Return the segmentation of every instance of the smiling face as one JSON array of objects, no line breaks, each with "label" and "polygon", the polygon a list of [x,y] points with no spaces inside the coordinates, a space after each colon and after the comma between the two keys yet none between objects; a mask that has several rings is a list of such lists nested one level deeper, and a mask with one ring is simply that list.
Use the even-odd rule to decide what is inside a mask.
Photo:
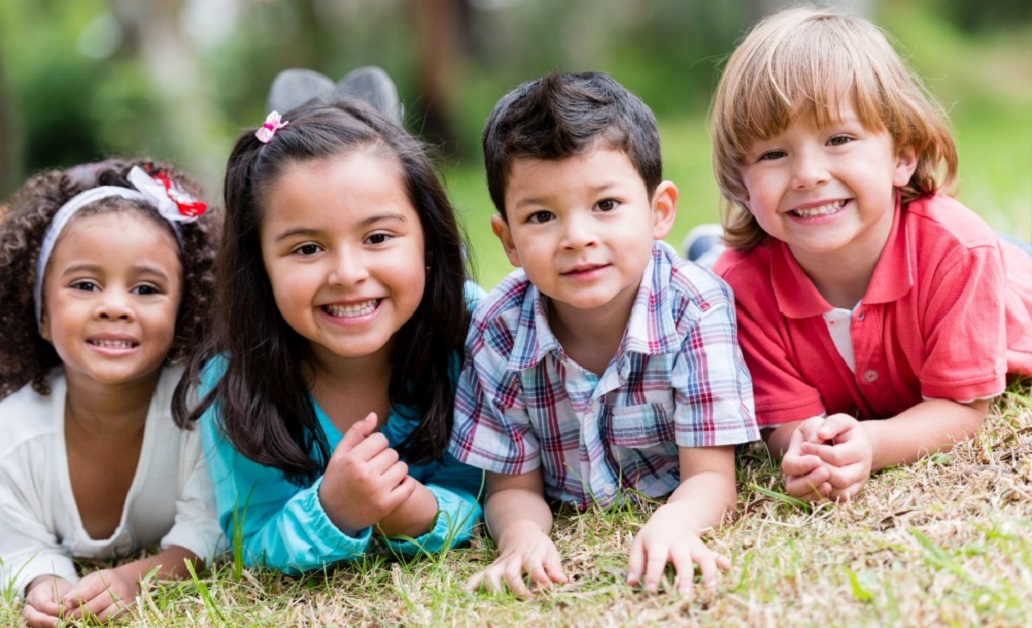
[{"label": "smiling face", "polygon": [[804,266],[821,264],[829,255],[844,254],[864,262],[878,259],[891,228],[895,206],[895,188],[905,185],[916,167],[915,153],[911,147],[897,148],[887,130],[872,131],[860,123],[851,102],[846,101],[838,117],[825,127],[819,127],[807,117],[797,117],[780,133],[768,139],[755,142],[746,153],[741,171],[748,197],[744,203],[766,233],[787,243],[793,254]]},{"label": "smiling face", "polygon": [[590,149],[579,155],[555,160],[521,158],[514,161],[505,190],[506,220],[495,215],[492,225],[513,265],[523,267],[529,280],[552,301],[557,314],[561,317],[604,307],[625,308],[628,313],[650,256],[653,242],[669,233],[675,213],[677,190],[670,182],[662,182],[650,199],[641,177],[623,152],[605,147]]},{"label": "smiling face", "polygon": [[109,211],[72,219],[59,239],[48,263],[43,286],[42,335],[53,344],[64,365],[65,374],[69,382],[90,382],[112,385],[151,381],[158,376],[174,340],[176,318],[182,294],[182,270],[175,238],[151,219],[134,211]]},{"label": "smiling face", "polygon": [[307,340],[317,362],[376,356],[388,359],[391,337],[413,316],[422,299],[426,281],[424,238],[419,215],[406,193],[401,164],[393,158],[361,150],[346,156],[294,163],[282,171],[266,193],[260,237],[263,260],[280,314],[290,327]]}]

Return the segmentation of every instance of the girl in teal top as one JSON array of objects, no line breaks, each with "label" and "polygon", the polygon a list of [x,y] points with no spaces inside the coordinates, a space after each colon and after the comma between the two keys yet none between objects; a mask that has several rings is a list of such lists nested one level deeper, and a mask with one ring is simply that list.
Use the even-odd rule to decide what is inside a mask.
[{"label": "girl in teal top", "polygon": [[[238,138],[226,171],[224,243],[216,262],[218,283],[214,333],[205,351],[192,360],[175,397],[174,412],[181,425],[199,420],[221,526],[229,538],[242,537],[244,562],[298,573],[361,557],[380,541],[399,555],[436,552],[468,541],[482,513],[478,500],[483,474],[444,453],[451,429],[455,385],[471,307],[462,253],[462,243],[452,207],[428,158],[412,136],[362,103],[346,99],[332,104],[311,101],[280,116],[274,111],[260,128]],[[189,408],[190,389],[196,385],[199,403]]]}]

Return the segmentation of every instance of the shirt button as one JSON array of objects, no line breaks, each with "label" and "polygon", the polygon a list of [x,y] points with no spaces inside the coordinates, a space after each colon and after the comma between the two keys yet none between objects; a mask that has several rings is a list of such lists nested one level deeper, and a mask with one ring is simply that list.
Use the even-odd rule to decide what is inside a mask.
[{"label": "shirt button", "polygon": [[864,380],[868,383],[871,383],[877,380],[879,376],[878,372],[874,370],[866,370],[863,375]]},{"label": "shirt button", "polygon": [[861,321],[864,320],[865,316],[865,313],[866,312],[862,311],[858,313],[857,318],[857,319]]}]

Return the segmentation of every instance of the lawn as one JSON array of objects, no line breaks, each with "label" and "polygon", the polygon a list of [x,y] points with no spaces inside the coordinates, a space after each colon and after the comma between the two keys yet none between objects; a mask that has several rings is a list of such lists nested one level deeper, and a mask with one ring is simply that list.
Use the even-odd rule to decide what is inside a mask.
[{"label": "lawn", "polygon": [[[716,590],[697,589],[695,597],[682,597],[668,590],[654,596],[624,585],[626,557],[633,534],[646,520],[652,506],[559,513],[554,534],[570,583],[522,601],[509,596],[462,592],[462,582],[493,559],[492,541],[478,537],[472,547],[405,563],[382,557],[297,579],[263,570],[236,569],[228,559],[193,581],[153,584],[135,606],[136,614],[127,624],[168,628],[183,626],[279,626],[434,625],[477,626],[657,625],[844,626],[1028,626],[1032,614],[1032,381],[1013,385],[995,405],[984,427],[973,440],[908,466],[888,468],[875,475],[858,498],[849,504],[808,507],[784,496],[780,479],[762,447],[754,446],[741,454],[738,512],[708,539],[711,546],[731,557],[733,563]],[[0,626],[18,625],[18,604],[0,600]]]}]

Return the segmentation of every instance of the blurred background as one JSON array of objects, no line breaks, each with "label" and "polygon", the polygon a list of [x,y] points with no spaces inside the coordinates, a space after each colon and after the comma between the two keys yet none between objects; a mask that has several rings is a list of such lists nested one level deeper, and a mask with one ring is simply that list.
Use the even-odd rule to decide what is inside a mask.
[{"label": "blurred background", "polygon": [[[378,64],[397,81],[406,110],[406,127],[436,148],[436,159],[469,236],[478,280],[489,289],[510,269],[487,224],[493,211],[482,176],[478,141],[481,127],[495,101],[511,87],[552,70],[603,69],[645,100],[657,112],[663,141],[665,173],[682,190],[677,226],[668,240],[676,246],[692,225],[718,221],[718,197],[711,170],[706,114],[722,63],[749,26],[764,15],[790,3],[775,0],[225,0],[0,0],[0,198],[6,198],[31,172],[119,155],[148,155],[174,162],[204,182],[211,200],[218,202],[224,163],[236,134],[263,121],[267,89],[280,69],[310,67],[336,80],[358,65]],[[998,229],[1032,241],[1032,3],[1027,0],[849,0],[830,2],[865,14],[886,29],[950,112],[961,152],[959,198]]]}]

